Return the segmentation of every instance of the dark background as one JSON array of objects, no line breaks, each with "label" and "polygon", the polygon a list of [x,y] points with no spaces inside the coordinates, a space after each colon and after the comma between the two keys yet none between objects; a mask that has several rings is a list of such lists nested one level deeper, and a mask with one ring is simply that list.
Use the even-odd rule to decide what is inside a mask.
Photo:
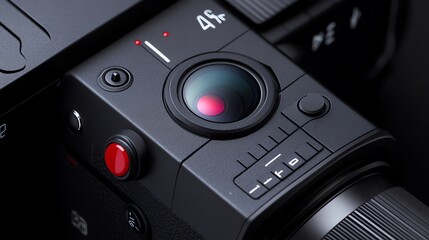
[{"label": "dark background", "polygon": [[374,109],[377,113],[379,126],[390,132],[397,140],[399,144],[398,158],[402,164],[399,170],[402,174],[402,182],[406,188],[423,201],[429,206],[429,83],[429,0],[414,0],[409,2],[404,29],[396,56],[380,78],[381,84],[377,101]]}]

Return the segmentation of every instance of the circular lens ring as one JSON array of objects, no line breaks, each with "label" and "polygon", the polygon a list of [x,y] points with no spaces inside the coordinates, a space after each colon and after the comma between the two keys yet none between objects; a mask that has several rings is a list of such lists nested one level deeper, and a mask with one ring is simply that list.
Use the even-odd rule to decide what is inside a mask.
[{"label": "circular lens ring", "polygon": [[[175,121],[183,127],[193,132],[206,137],[220,139],[227,139],[245,135],[253,131],[264,123],[272,113],[277,104],[279,89],[278,84],[270,70],[265,66],[258,62],[242,55],[231,53],[223,53],[218,52],[214,53],[208,53],[191,58],[180,64],[171,72],[167,79],[164,89],[164,100],[168,112]],[[233,122],[223,123],[215,122],[206,120],[198,116],[187,107],[182,94],[186,78],[191,73],[202,66],[207,65],[212,65],[214,64],[224,64],[241,67],[250,73],[255,79],[260,89],[260,99],[257,105],[252,112],[242,119]]]}]

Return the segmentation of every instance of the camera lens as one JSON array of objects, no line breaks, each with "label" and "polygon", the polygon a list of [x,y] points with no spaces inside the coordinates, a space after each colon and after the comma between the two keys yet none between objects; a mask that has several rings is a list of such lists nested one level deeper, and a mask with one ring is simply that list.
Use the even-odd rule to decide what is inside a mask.
[{"label": "camera lens", "polygon": [[275,78],[268,67],[252,59],[239,54],[215,52],[198,55],[183,62],[170,72],[164,87],[164,100],[168,113],[182,127],[197,134],[211,138],[222,139],[233,138],[251,133],[265,122],[273,112],[276,106],[279,89]]},{"label": "camera lens", "polygon": [[252,73],[240,66],[232,64],[226,64],[217,63],[202,66],[191,72],[185,80],[183,91],[183,98],[186,105],[194,114],[203,119],[214,122],[221,123],[229,123],[241,120],[254,111],[261,99],[261,89],[256,79]]}]

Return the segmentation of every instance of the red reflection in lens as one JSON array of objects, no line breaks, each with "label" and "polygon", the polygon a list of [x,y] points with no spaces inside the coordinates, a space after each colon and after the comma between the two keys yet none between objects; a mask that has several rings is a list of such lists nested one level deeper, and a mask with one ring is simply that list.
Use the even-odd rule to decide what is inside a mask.
[{"label": "red reflection in lens", "polygon": [[224,100],[220,97],[213,95],[205,95],[200,98],[197,103],[197,107],[199,112],[206,116],[217,116],[223,113],[225,109],[225,104]]}]

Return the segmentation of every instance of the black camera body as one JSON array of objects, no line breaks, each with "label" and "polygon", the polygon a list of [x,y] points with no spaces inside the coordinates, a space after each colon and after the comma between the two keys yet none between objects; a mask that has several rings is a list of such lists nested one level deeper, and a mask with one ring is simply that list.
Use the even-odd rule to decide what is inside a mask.
[{"label": "black camera body", "polygon": [[[62,135],[64,143],[77,159],[81,159],[127,197],[127,203],[142,212],[139,222],[149,224],[139,228],[141,234],[162,239],[159,227],[169,228],[163,224],[156,226],[148,233],[151,223],[156,216],[145,214],[153,204],[144,204],[140,194],[147,191],[200,236],[205,239],[245,239],[288,238],[319,208],[350,187],[367,179],[378,178],[368,188],[357,207],[391,187],[388,179],[389,166],[379,159],[389,159],[389,149],[394,141],[390,135],[378,129],[354,111],[268,42],[231,13],[212,1],[180,1],[164,11],[78,67],[67,73],[60,83],[60,114],[67,123]],[[330,232],[327,227],[313,236],[321,238]]]},{"label": "black camera body", "polygon": [[[337,96],[346,95],[345,89],[368,84],[359,81],[377,73],[388,60],[393,49],[382,45],[394,40],[382,37],[389,34],[378,29],[388,29],[397,1],[321,1],[312,5],[293,1],[235,1],[183,0],[170,5],[133,30],[91,56],[51,82],[48,95],[58,98],[53,107],[54,143],[58,138],[55,169],[58,184],[56,193],[60,211],[62,233],[70,239],[307,239],[334,238],[352,233],[357,237],[385,236],[382,230],[364,232],[368,223],[380,229],[398,227],[387,236],[411,238],[428,236],[428,209],[402,189],[396,186],[389,162],[395,141],[391,135],[378,128]],[[349,39],[364,43],[347,53],[343,51]],[[409,219],[387,222],[381,219],[401,216],[424,219],[417,223]],[[367,61],[360,64],[341,60],[345,53]],[[355,213],[364,219],[380,218],[371,221],[349,222]],[[377,212],[365,211],[375,200],[378,204]],[[323,60],[328,53],[339,57],[330,62]],[[339,83],[347,74],[353,75],[347,84]],[[391,199],[404,203],[397,210]],[[341,12],[331,20],[332,12]],[[312,18],[320,21],[312,25]]]}]

